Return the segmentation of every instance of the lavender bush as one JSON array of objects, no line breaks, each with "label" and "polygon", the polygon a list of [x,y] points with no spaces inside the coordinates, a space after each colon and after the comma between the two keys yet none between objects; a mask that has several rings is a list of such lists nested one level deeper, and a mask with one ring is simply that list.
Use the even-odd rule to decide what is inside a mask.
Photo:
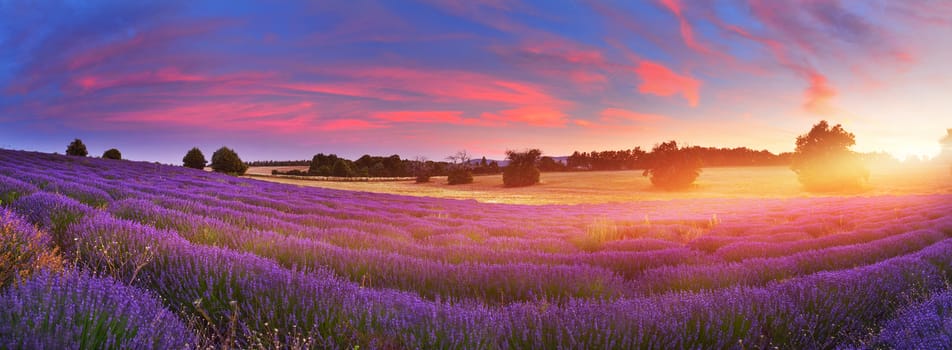
[{"label": "lavender bush", "polygon": [[195,338],[190,330],[174,315],[168,311],[148,293],[129,287],[109,278],[100,278],[77,272],[59,273],[41,272],[25,283],[0,293],[0,348],[62,349],[95,349],[110,348],[157,349],[184,348],[195,343]]},{"label": "lavender bush", "polygon": [[[167,339],[168,334],[182,334],[172,348],[193,341],[214,346],[336,348],[667,348],[835,348],[894,343],[892,334],[918,334],[926,345],[934,332],[889,332],[924,296],[945,293],[952,278],[952,195],[754,199],[706,199],[584,205],[509,205],[296,187],[146,163],[113,161],[0,150],[0,199],[26,221],[39,227],[76,267],[64,277],[46,273],[33,284],[59,285],[56,278],[94,280],[139,292],[115,295],[117,305],[128,305],[145,293],[155,314],[178,315],[189,327],[143,328],[132,336],[121,327],[106,327],[95,339],[153,339]],[[15,347],[40,345],[37,332],[19,337],[7,329],[0,342]],[[64,332],[58,345],[86,335]],[[83,319],[122,314],[120,307]],[[46,308],[37,312],[58,316],[61,310]],[[64,293],[80,293],[63,282]],[[5,290],[11,296],[25,286]]]}]

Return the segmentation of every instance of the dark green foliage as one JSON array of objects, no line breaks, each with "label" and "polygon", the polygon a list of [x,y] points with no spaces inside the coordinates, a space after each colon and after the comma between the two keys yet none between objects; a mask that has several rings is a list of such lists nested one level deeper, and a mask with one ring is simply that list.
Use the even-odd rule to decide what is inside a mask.
[{"label": "dark green foliage", "polygon": [[214,171],[236,175],[242,175],[247,171],[248,167],[240,158],[235,151],[227,147],[222,147],[213,153],[211,166]]},{"label": "dark green foliage", "polygon": [[447,176],[448,185],[468,184],[473,182],[473,177],[472,172],[468,168],[462,167],[458,167],[450,171]]},{"label": "dark green foliage", "polygon": [[85,145],[81,140],[77,138],[69,144],[66,151],[66,155],[73,156],[77,156],[84,157],[88,155],[87,149]]},{"label": "dark green foliage", "polygon": [[449,185],[468,184],[473,182],[473,172],[471,167],[472,165],[470,161],[471,157],[469,153],[465,150],[460,150],[446,158],[453,163],[448,166],[447,181]]},{"label": "dark green foliage", "polygon": [[[696,157],[706,166],[762,166],[789,165],[792,153],[786,153],[774,154],[766,150],[755,150],[744,147],[730,148],[723,148],[692,146],[681,149]],[[628,150],[597,151],[585,152],[576,151],[566,159],[566,168],[570,170],[618,170],[647,169],[651,167],[651,154],[638,147]]]},{"label": "dark green foliage", "polygon": [[545,156],[540,159],[539,164],[539,170],[547,172],[558,171],[566,171],[566,165],[558,161],[551,157]]},{"label": "dark green foliage", "polygon": [[308,173],[312,175],[328,176],[332,176],[332,170],[335,164],[339,159],[337,155],[333,154],[327,155],[320,153],[313,157],[311,163],[309,167]]},{"label": "dark green foliage", "polygon": [[509,163],[505,168],[503,172],[503,182],[506,187],[514,187],[529,186],[538,183],[540,178],[540,173],[537,164],[541,155],[541,151],[537,149],[533,149],[522,152],[518,152],[510,150],[506,152]]},{"label": "dark green foliage", "polygon": [[351,177],[355,176],[355,172],[350,165],[350,163],[344,159],[337,159],[333,166],[332,172],[332,176],[339,177]]},{"label": "dark green foliage", "polygon": [[796,143],[797,147],[793,157],[791,168],[798,175],[798,179],[808,191],[838,191],[859,189],[868,179],[869,173],[859,156],[849,148],[855,144],[855,136],[842,128],[839,124],[831,128],[824,119],[817,124],[806,134],[797,137]]},{"label": "dark green foliage", "polygon": [[430,178],[434,169],[433,168],[433,162],[427,160],[423,157],[419,157],[414,161],[410,162],[409,164],[412,174],[415,178],[416,183],[425,183],[430,182]]},{"label": "dark green foliage", "polygon": [[121,153],[118,149],[114,148],[111,148],[103,153],[102,158],[106,159],[121,160],[122,158]]},{"label": "dark green foliage", "polygon": [[200,170],[205,168],[207,161],[200,149],[196,147],[189,150],[183,159],[183,166],[189,168],[198,169]]},{"label": "dark green foliage", "polygon": [[651,156],[651,167],[644,171],[643,176],[649,176],[653,185],[664,190],[675,190],[688,188],[692,185],[701,172],[701,161],[697,156],[689,152],[684,148],[679,148],[676,142],[672,140],[655,146],[652,151]]}]

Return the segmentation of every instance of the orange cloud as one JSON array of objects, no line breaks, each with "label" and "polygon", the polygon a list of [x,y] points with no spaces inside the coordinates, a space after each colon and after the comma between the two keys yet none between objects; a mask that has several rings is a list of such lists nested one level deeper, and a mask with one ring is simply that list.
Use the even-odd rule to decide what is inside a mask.
[{"label": "orange cloud", "polygon": [[607,108],[601,111],[600,116],[602,121],[607,121],[628,120],[649,123],[663,121],[669,119],[668,117],[655,114],[647,114],[616,108]]},{"label": "orange cloud", "polygon": [[664,96],[670,96],[678,94],[685,98],[692,107],[697,106],[699,99],[700,81],[689,76],[676,73],[661,64],[647,60],[642,60],[634,70],[643,81],[638,88],[639,92],[649,94]]}]

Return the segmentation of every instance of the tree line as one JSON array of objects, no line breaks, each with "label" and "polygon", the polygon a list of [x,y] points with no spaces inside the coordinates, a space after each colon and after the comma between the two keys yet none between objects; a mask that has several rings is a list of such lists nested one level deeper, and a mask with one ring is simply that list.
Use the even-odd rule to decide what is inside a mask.
[{"label": "tree line", "polygon": [[[855,135],[847,131],[840,125],[831,126],[824,120],[813,126],[809,132],[797,137],[795,152],[774,154],[766,150],[757,151],[745,147],[729,148],[703,147],[697,146],[685,147],[672,140],[655,145],[650,152],[637,147],[626,150],[581,152],[576,151],[563,162],[542,154],[538,149],[506,152],[508,163],[505,167],[484,157],[475,161],[465,149],[447,157],[445,161],[433,161],[420,157],[414,160],[402,159],[399,155],[381,156],[364,155],[356,160],[345,159],[334,154],[317,153],[311,160],[243,162],[234,150],[223,146],[213,153],[210,165],[198,147],[190,149],[183,159],[183,166],[203,170],[208,164],[215,172],[243,175],[250,166],[308,166],[307,171],[295,170],[284,172],[273,170],[273,174],[351,177],[415,177],[417,182],[428,182],[431,176],[447,176],[449,185],[473,183],[473,174],[502,174],[505,187],[529,186],[540,182],[540,173],[544,171],[623,170],[644,169],[643,176],[649,177],[653,185],[666,190],[683,189],[691,186],[701,172],[701,167],[788,165],[806,189],[814,191],[832,191],[862,187],[868,181],[869,173],[866,164],[873,162],[899,162],[887,153],[858,153],[850,149],[855,143]],[[939,141],[943,148],[937,161],[952,161],[952,129],[948,129],[948,135]],[[80,139],[76,139],[67,146],[66,155],[87,157],[89,151]],[[121,160],[122,156],[118,149],[112,148],[103,153],[102,158]]]},{"label": "tree line", "polygon": [[[565,170],[624,170],[647,169],[651,168],[658,162],[664,162],[664,155],[659,153],[646,151],[637,146],[633,149],[583,152],[575,151],[566,160],[561,170],[558,165],[552,164],[543,167],[542,171]],[[692,146],[679,148],[679,150],[698,160],[706,167],[739,166],[767,166],[790,165],[792,157],[792,153],[775,154],[766,150],[753,150],[746,147],[726,148]],[[545,163],[545,159],[541,160]]]}]

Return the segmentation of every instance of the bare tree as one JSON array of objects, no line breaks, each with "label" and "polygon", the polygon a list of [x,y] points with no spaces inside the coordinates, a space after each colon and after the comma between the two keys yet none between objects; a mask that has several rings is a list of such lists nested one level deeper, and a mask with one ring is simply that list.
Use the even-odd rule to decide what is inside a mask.
[{"label": "bare tree", "polygon": [[456,153],[445,158],[450,161],[454,164],[461,164],[465,166],[468,166],[471,159],[471,155],[464,149],[456,152]]}]

